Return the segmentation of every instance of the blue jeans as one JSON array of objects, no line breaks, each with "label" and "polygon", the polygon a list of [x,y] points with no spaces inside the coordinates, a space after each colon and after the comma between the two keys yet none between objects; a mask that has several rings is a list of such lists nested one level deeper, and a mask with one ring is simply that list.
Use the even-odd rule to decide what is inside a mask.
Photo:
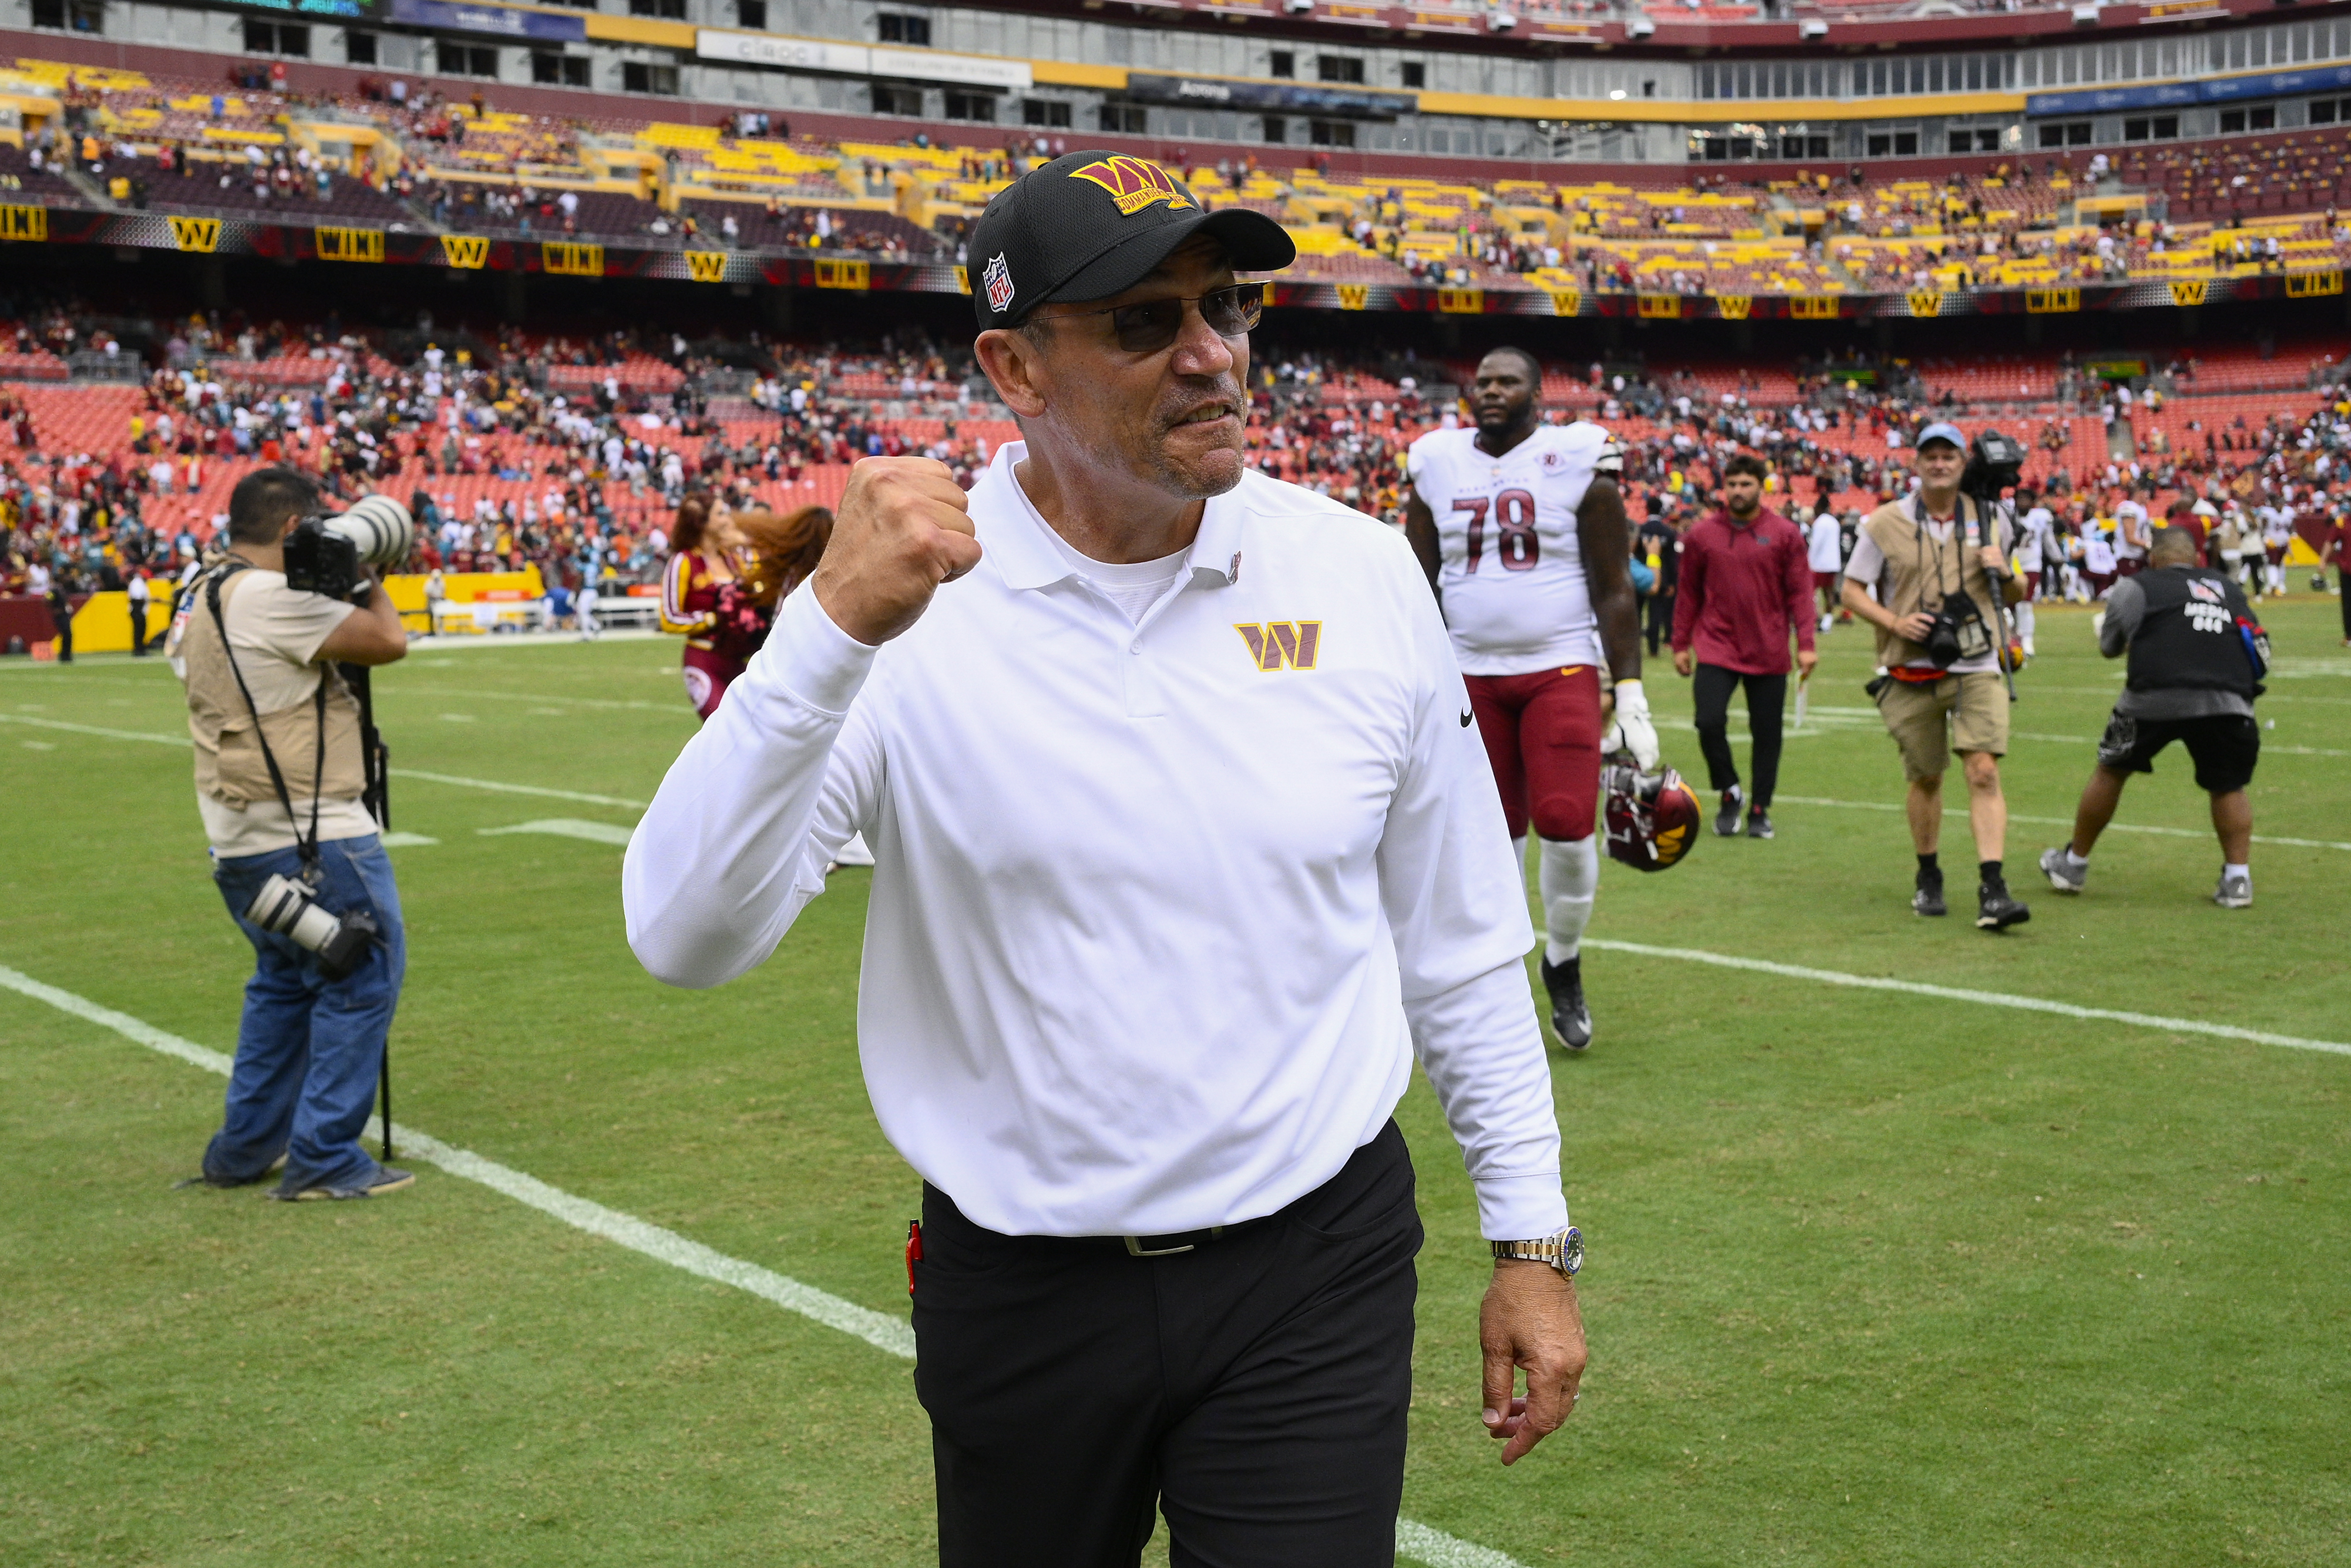
[{"label": "blue jeans", "polygon": [[225,1123],[204,1155],[204,1173],[217,1182],[256,1180],[284,1153],[287,1190],[359,1184],[376,1166],[360,1143],[371,1107],[405,964],[404,935],[392,869],[376,835],[324,841],[319,847],[322,880],[313,894],[321,907],[339,915],[360,908],[371,913],[381,935],[359,969],[337,982],[321,978],[313,955],[283,936],[264,931],[243,918],[255,895],[273,873],[299,881],[302,862],[296,849],[217,860],[214,876],[231,913],[255,947],[258,963],[246,988],[238,1046],[227,1092]]}]

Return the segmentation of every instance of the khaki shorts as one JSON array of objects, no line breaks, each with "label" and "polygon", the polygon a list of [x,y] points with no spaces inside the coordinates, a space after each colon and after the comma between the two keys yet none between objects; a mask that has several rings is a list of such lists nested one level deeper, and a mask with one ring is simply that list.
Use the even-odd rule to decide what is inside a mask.
[{"label": "khaki shorts", "polygon": [[1949,768],[1948,754],[1981,751],[1996,757],[2004,756],[2009,735],[2009,705],[2003,679],[1996,671],[1949,675],[1931,684],[1888,681],[1877,701],[1889,734],[1900,748],[1907,779],[1913,781],[1941,776]]}]

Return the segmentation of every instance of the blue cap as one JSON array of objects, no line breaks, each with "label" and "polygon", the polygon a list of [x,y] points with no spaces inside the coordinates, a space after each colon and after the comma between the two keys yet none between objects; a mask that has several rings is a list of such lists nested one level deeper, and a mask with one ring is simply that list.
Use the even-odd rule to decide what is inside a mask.
[{"label": "blue cap", "polygon": [[1914,444],[1916,448],[1922,448],[1928,443],[1938,439],[1947,441],[1962,452],[1966,450],[1967,441],[1959,427],[1948,422],[1937,422],[1928,424],[1920,431]]}]

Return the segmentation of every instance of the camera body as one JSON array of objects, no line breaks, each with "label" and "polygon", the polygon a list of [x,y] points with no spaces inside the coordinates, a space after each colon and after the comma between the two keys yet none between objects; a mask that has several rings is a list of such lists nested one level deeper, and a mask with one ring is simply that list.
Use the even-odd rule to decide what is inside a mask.
[{"label": "camera body", "polygon": [[340,514],[325,514],[303,519],[284,540],[285,573],[288,588],[340,600],[352,600],[363,592],[362,567],[388,568],[404,560],[413,542],[414,525],[407,509],[391,497],[371,494]]}]

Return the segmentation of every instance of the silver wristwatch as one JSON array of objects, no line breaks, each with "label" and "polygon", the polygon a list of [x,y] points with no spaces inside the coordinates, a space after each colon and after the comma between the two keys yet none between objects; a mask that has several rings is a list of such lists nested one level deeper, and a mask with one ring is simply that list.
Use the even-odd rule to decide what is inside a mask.
[{"label": "silver wristwatch", "polygon": [[1583,1260],[1583,1245],[1580,1231],[1573,1225],[1549,1236],[1526,1240],[1494,1240],[1489,1243],[1496,1260],[1511,1259],[1546,1263],[1566,1276],[1573,1277],[1579,1271]]}]

